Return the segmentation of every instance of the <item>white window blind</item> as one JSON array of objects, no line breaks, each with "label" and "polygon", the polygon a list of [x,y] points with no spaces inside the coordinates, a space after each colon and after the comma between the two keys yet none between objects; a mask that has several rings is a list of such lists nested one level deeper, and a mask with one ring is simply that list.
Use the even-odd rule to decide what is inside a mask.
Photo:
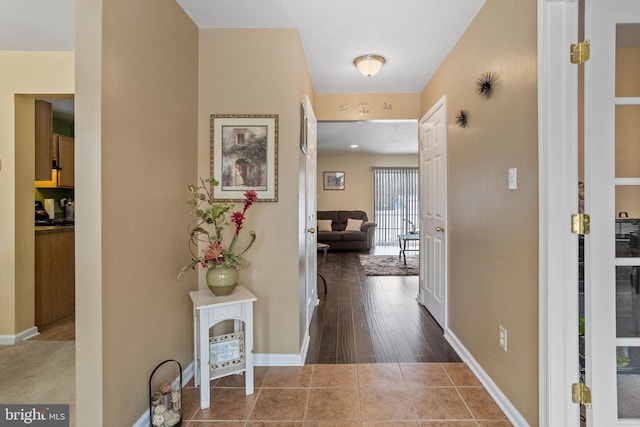
[{"label": "white window blind", "polygon": [[398,234],[407,234],[419,225],[418,168],[373,168],[374,186],[374,220],[377,224],[376,233],[376,244],[398,244]]}]

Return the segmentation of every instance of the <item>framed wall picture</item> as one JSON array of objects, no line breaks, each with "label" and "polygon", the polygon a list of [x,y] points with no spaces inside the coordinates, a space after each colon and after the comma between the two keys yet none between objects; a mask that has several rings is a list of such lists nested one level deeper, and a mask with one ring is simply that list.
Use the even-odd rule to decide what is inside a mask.
[{"label": "framed wall picture", "polygon": [[214,188],[212,196],[215,201],[244,201],[243,195],[246,190],[254,190],[258,195],[258,202],[277,202],[278,166],[278,115],[239,115],[211,115],[210,122],[210,171],[213,178],[220,182],[219,186]]},{"label": "framed wall picture", "polygon": [[345,190],[345,172],[329,171],[325,171],[323,174],[323,190]]},{"label": "framed wall picture", "polygon": [[301,105],[301,121],[300,144],[300,148],[303,154],[307,155],[307,118],[304,110],[304,106]]}]

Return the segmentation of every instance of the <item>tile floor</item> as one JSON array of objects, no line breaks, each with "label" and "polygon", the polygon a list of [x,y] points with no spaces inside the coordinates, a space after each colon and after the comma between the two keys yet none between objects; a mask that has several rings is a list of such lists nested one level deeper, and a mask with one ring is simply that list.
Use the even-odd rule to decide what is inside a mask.
[{"label": "tile floor", "polygon": [[211,408],[199,409],[199,389],[194,387],[193,380],[183,389],[183,426],[191,427],[222,426],[284,426],[411,426],[434,427],[506,427],[512,425],[469,369],[464,363],[387,363],[389,364],[309,365],[298,367],[255,367],[255,393],[246,397],[244,391],[244,377],[238,374],[211,381]]}]

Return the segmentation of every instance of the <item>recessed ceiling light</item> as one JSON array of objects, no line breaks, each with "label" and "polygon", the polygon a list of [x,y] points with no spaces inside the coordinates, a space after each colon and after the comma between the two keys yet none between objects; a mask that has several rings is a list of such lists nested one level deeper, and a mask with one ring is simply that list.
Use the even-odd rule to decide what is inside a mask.
[{"label": "recessed ceiling light", "polygon": [[350,148],[358,148],[358,145],[356,144],[352,144],[351,143]]}]

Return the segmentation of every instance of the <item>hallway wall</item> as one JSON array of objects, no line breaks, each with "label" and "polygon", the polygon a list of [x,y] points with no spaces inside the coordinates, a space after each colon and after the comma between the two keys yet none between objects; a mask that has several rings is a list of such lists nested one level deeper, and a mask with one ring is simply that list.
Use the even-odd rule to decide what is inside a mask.
[{"label": "hallway wall", "polygon": [[[420,95],[423,115],[443,94],[447,96],[448,168],[449,328],[530,424],[538,425],[538,202],[537,83],[537,10],[535,1],[488,0]],[[475,93],[476,81],[486,71],[496,75],[495,93],[490,99],[483,99]],[[508,351],[504,352],[498,345],[498,333],[500,324],[508,331]],[[518,190],[509,190],[507,186],[508,168],[517,168]],[[462,108],[468,111],[469,120],[466,128],[457,127],[455,117]]]},{"label": "hallway wall", "polygon": [[[200,176],[209,176],[211,159],[210,142],[211,114],[278,114],[277,185],[278,198],[277,203],[258,201],[247,215],[246,230],[256,230],[257,239],[246,257],[250,264],[249,268],[240,271],[240,280],[256,295],[254,336],[255,354],[295,355],[301,352],[302,340],[299,327],[299,275],[300,271],[298,239],[301,228],[297,214],[299,206],[299,169],[300,107],[305,95],[314,98],[299,31],[292,29],[200,29],[199,136],[198,172]],[[201,277],[200,286],[205,286]]]},{"label": "hallway wall", "polygon": [[165,359],[176,359],[185,368],[193,361],[192,306],[188,292],[196,287],[193,281],[176,282],[176,275],[188,257],[185,230],[191,218],[184,202],[188,196],[187,184],[197,178],[198,30],[174,0],[84,0],[76,2],[77,33],[76,152],[76,209],[77,385],[77,425],[131,426],[148,408],[148,379],[155,366]]}]

